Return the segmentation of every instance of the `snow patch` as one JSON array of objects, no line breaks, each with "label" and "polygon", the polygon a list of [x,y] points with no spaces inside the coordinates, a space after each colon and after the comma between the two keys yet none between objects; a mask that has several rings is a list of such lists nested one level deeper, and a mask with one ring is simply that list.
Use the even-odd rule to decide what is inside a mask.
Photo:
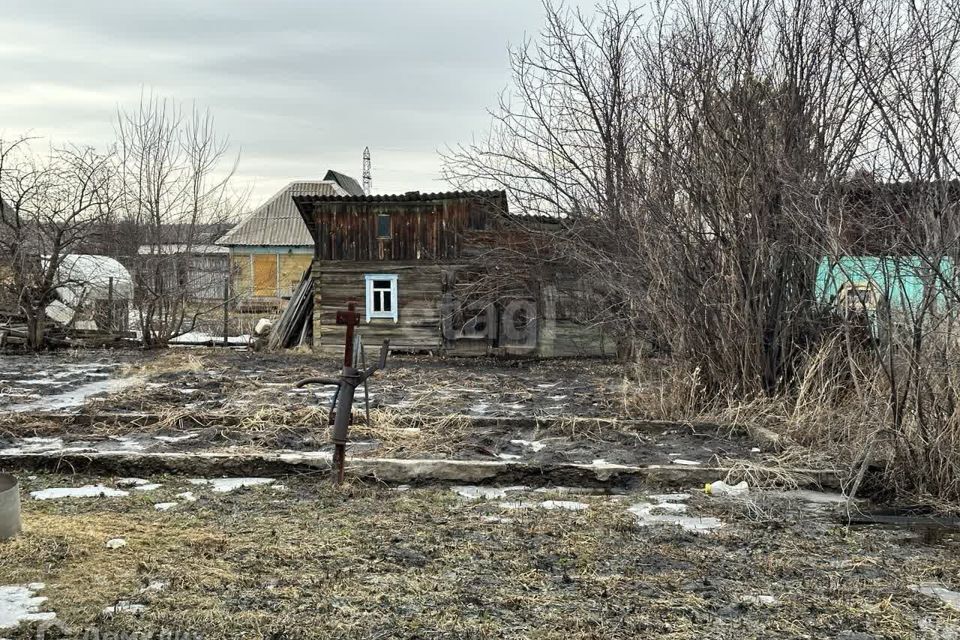
[{"label": "snow patch", "polygon": [[948,589],[941,584],[937,583],[924,583],[917,585],[910,585],[910,589],[922,594],[939,598],[944,604],[953,609],[960,610],[960,593]]},{"label": "snow patch", "polygon": [[233,491],[242,487],[247,487],[261,485],[265,485],[273,483],[275,479],[269,478],[245,477],[237,477],[239,478],[190,479],[189,482],[195,485],[211,485],[214,492],[225,493]]},{"label": "snow patch", "polygon": [[62,438],[56,437],[28,437],[18,441],[19,446],[7,448],[0,450],[0,455],[14,455],[34,453],[40,453],[48,451],[62,449],[64,445]]},{"label": "snow patch", "polygon": [[117,614],[126,613],[133,615],[138,615],[146,611],[147,606],[142,604],[136,604],[125,600],[121,600],[114,605],[103,609],[102,615],[108,618],[112,617]]},{"label": "snow patch", "polygon": [[723,524],[718,518],[710,517],[687,516],[688,505],[674,501],[679,499],[676,495],[684,495],[683,501],[690,497],[683,494],[662,494],[658,496],[651,496],[655,503],[644,502],[633,505],[627,510],[637,516],[639,526],[664,525],[674,525],[695,533],[708,532],[720,528]]},{"label": "snow patch", "polygon": [[510,440],[510,443],[516,445],[531,449],[534,452],[538,452],[547,446],[541,441],[531,441],[519,439]]},{"label": "snow patch", "polygon": [[472,500],[483,498],[487,500],[506,497],[507,492],[526,490],[527,486],[493,487],[484,487],[468,485],[469,486],[461,486],[453,487],[451,490],[463,497]]},{"label": "snow patch", "polygon": [[545,509],[552,510],[556,509],[576,511],[587,509],[589,505],[581,502],[571,501],[566,501],[548,500],[540,503],[540,507]]},{"label": "snow patch", "polygon": [[42,621],[55,618],[55,612],[40,612],[39,607],[48,600],[46,597],[33,595],[37,591],[41,590],[46,586],[42,583],[32,583],[27,585],[0,586],[0,629],[15,629],[21,622]]},{"label": "snow patch", "polygon": [[166,502],[162,503],[156,503],[154,506],[156,511],[166,511],[176,506],[179,503],[173,502]]},{"label": "snow patch", "polygon": [[128,477],[129,478],[121,478],[116,480],[116,485],[122,487],[133,487],[149,485],[150,481],[145,479]]},{"label": "snow patch", "polygon": [[119,490],[99,484],[97,485],[85,485],[81,487],[71,488],[50,488],[31,492],[30,494],[33,499],[40,500],[70,498],[115,497],[125,497],[129,495],[128,491]]},{"label": "snow patch", "polygon": [[175,443],[180,442],[194,438],[200,435],[197,433],[190,433],[177,436],[153,436],[156,440],[167,443]]}]

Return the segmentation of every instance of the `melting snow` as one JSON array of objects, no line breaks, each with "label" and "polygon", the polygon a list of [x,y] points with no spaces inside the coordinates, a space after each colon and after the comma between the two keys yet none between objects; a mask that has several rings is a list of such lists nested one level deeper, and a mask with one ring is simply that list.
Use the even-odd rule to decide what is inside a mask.
[{"label": "melting snow", "polygon": [[44,583],[33,583],[26,585],[0,586],[0,629],[14,629],[22,622],[39,621],[49,620],[55,618],[55,612],[42,612],[38,609],[48,598],[41,596],[35,596],[34,593],[44,588]]},{"label": "melting snow", "polygon": [[937,583],[923,583],[919,585],[911,585],[910,588],[917,592],[925,595],[937,597],[948,606],[956,610],[960,610],[960,593],[948,589],[941,584]]},{"label": "melting snow", "polygon": [[177,494],[174,496],[189,502],[193,502],[197,500],[195,496],[191,491],[187,491]]},{"label": "melting snow", "polygon": [[628,511],[636,515],[640,526],[659,525],[674,525],[679,526],[685,530],[697,533],[714,530],[722,526],[721,520],[713,517],[697,517],[684,515],[688,509],[687,504],[677,503],[690,497],[684,494],[664,494],[650,497],[658,502],[653,503],[639,503],[630,507]]},{"label": "melting snow", "polygon": [[43,437],[27,437],[19,441],[19,446],[4,449],[0,450],[0,455],[16,455],[28,453],[41,453],[46,451],[62,449],[64,445],[62,438],[56,437],[49,438]]},{"label": "melting snow", "polygon": [[489,406],[487,403],[481,402],[476,404],[469,408],[469,413],[474,414],[482,415],[487,413]]},{"label": "melting snow", "polygon": [[126,487],[131,487],[149,485],[150,483],[148,480],[140,478],[134,478],[130,477],[128,478],[121,478],[116,481],[117,486]]},{"label": "melting snow", "polygon": [[533,502],[518,500],[519,501],[505,502],[499,502],[498,506],[505,509],[513,510],[528,509],[536,507],[537,503]]},{"label": "melting snow", "polygon": [[167,443],[175,443],[191,439],[199,436],[199,433],[189,433],[184,435],[176,436],[154,436],[154,439]]},{"label": "melting snow", "polygon": [[128,613],[135,615],[142,613],[147,609],[147,606],[142,604],[135,604],[125,600],[122,600],[117,602],[114,606],[106,607],[102,612],[103,615],[109,618],[116,614],[123,613]]},{"label": "melting snow", "polygon": [[136,384],[141,381],[138,377],[127,377],[94,381],[65,392],[40,398],[34,401],[10,406],[7,410],[13,412],[23,412],[41,410],[56,410],[74,408],[83,405],[89,397],[99,394],[116,392]]},{"label": "melting snow", "polygon": [[74,488],[50,488],[31,492],[31,498],[38,500],[56,499],[67,498],[87,498],[104,496],[105,497],[124,497],[130,494],[126,491],[120,490],[100,485],[83,485],[85,486]]},{"label": "melting snow", "polygon": [[467,486],[452,487],[452,491],[463,497],[473,500],[481,498],[486,499],[504,498],[508,492],[515,491],[521,491],[527,489],[527,486],[493,487]]},{"label": "melting snow", "polygon": [[156,503],[154,506],[157,511],[166,511],[172,508],[178,504],[175,502],[166,502],[162,503]]},{"label": "melting snow", "polygon": [[271,484],[275,480],[270,478],[241,477],[239,478],[194,479],[190,479],[189,482],[195,485],[212,485],[214,492],[224,493],[232,491],[242,487]]},{"label": "melting snow", "polygon": [[540,441],[531,441],[519,439],[510,440],[510,443],[516,445],[525,447],[530,449],[534,452],[538,452],[546,447],[546,444]]},{"label": "melting snow", "polygon": [[549,500],[540,503],[540,507],[550,510],[557,509],[577,511],[587,509],[589,505],[581,502],[571,501],[563,501]]}]

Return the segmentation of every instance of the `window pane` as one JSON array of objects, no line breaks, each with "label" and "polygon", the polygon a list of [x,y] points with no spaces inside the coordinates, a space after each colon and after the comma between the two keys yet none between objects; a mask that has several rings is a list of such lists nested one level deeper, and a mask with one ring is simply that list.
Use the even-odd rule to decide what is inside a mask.
[{"label": "window pane", "polygon": [[391,298],[391,292],[388,290],[382,292],[383,300],[383,311],[389,312],[393,310]]},{"label": "window pane", "polygon": [[382,296],[382,292],[375,290],[373,294],[373,312],[379,312],[383,311]]},{"label": "window pane", "polygon": [[391,286],[391,282],[388,280],[373,280],[373,286],[374,290],[390,290]]},{"label": "window pane", "polygon": [[377,238],[387,238],[391,237],[391,233],[390,216],[386,214],[381,214],[377,216]]}]

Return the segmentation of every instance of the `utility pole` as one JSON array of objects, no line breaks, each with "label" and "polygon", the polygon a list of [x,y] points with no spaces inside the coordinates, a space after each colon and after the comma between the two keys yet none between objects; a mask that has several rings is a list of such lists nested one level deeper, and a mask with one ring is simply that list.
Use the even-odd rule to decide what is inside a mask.
[{"label": "utility pole", "polygon": [[371,167],[371,159],[369,147],[365,147],[363,154],[362,175],[362,184],[364,195],[371,195],[372,186]]}]

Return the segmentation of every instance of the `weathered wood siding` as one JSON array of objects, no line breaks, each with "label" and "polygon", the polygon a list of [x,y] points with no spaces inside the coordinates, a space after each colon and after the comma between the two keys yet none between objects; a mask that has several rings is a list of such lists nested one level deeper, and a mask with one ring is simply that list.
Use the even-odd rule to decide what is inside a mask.
[{"label": "weathered wood siding", "polygon": [[346,309],[349,301],[356,301],[358,314],[365,316],[365,273],[389,273],[398,275],[398,320],[376,318],[367,322],[363,318],[359,330],[366,346],[376,349],[383,340],[389,338],[393,349],[405,351],[439,351],[442,346],[440,326],[440,306],[442,295],[442,266],[435,264],[423,263],[341,262],[316,262],[313,267],[314,287],[314,346],[325,352],[342,353],[345,327],[336,324],[336,312]]},{"label": "weathered wood siding", "polygon": [[[510,224],[505,216],[506,200],[502,191],[432,195],[411,194],[394,199],[362,198],[302,198],[296,202],[316,239],[314,269],[314,348],[328,354],[342,354],[345,327],[336,325],[336,314],[353,301],[362,319],[358,330],[368,348],[375,350],[384,339],[389,339],[394,350],[463,355],[609,356],[615,346],[595,327],[567,312],[576,296],[565,291],[577,288],[576,274],[514,272],[496,257],[491,264],[491,250],[497,248],[506,256],[527,255],[531,238],[522,225]],[[486,293],[483,298],[495,301],[493,316],[499,319],[512,300],[527,300],[533,307],[534,344],[524,337],[517,341],[502,332],[504,320],[494,320],[485,334],[458,326],[471,321],[472,283]],[[397,274],[397,319],[365,319],[366,274]],[[390,237],[378,235],[378,215],[390,215]],[[467,309],[451,312],[446,302],[461,300]],[[457,319],[444,321],[444,312]]]},{"label": "weathered wood siding", "polygon": [[[464,237],[467,232],[486,229],[492,219],[491,210],[505,209],[506,202],[480,199],[476,197],[384,202],[380,201],[319,201],[312,204],[317,240],[315,257],[320,260],[379,261],[439,261],[460,259],[465,253]],[[377,220],[379,214],[390,215],[391,229],[390,238],[378,237]]]}]

